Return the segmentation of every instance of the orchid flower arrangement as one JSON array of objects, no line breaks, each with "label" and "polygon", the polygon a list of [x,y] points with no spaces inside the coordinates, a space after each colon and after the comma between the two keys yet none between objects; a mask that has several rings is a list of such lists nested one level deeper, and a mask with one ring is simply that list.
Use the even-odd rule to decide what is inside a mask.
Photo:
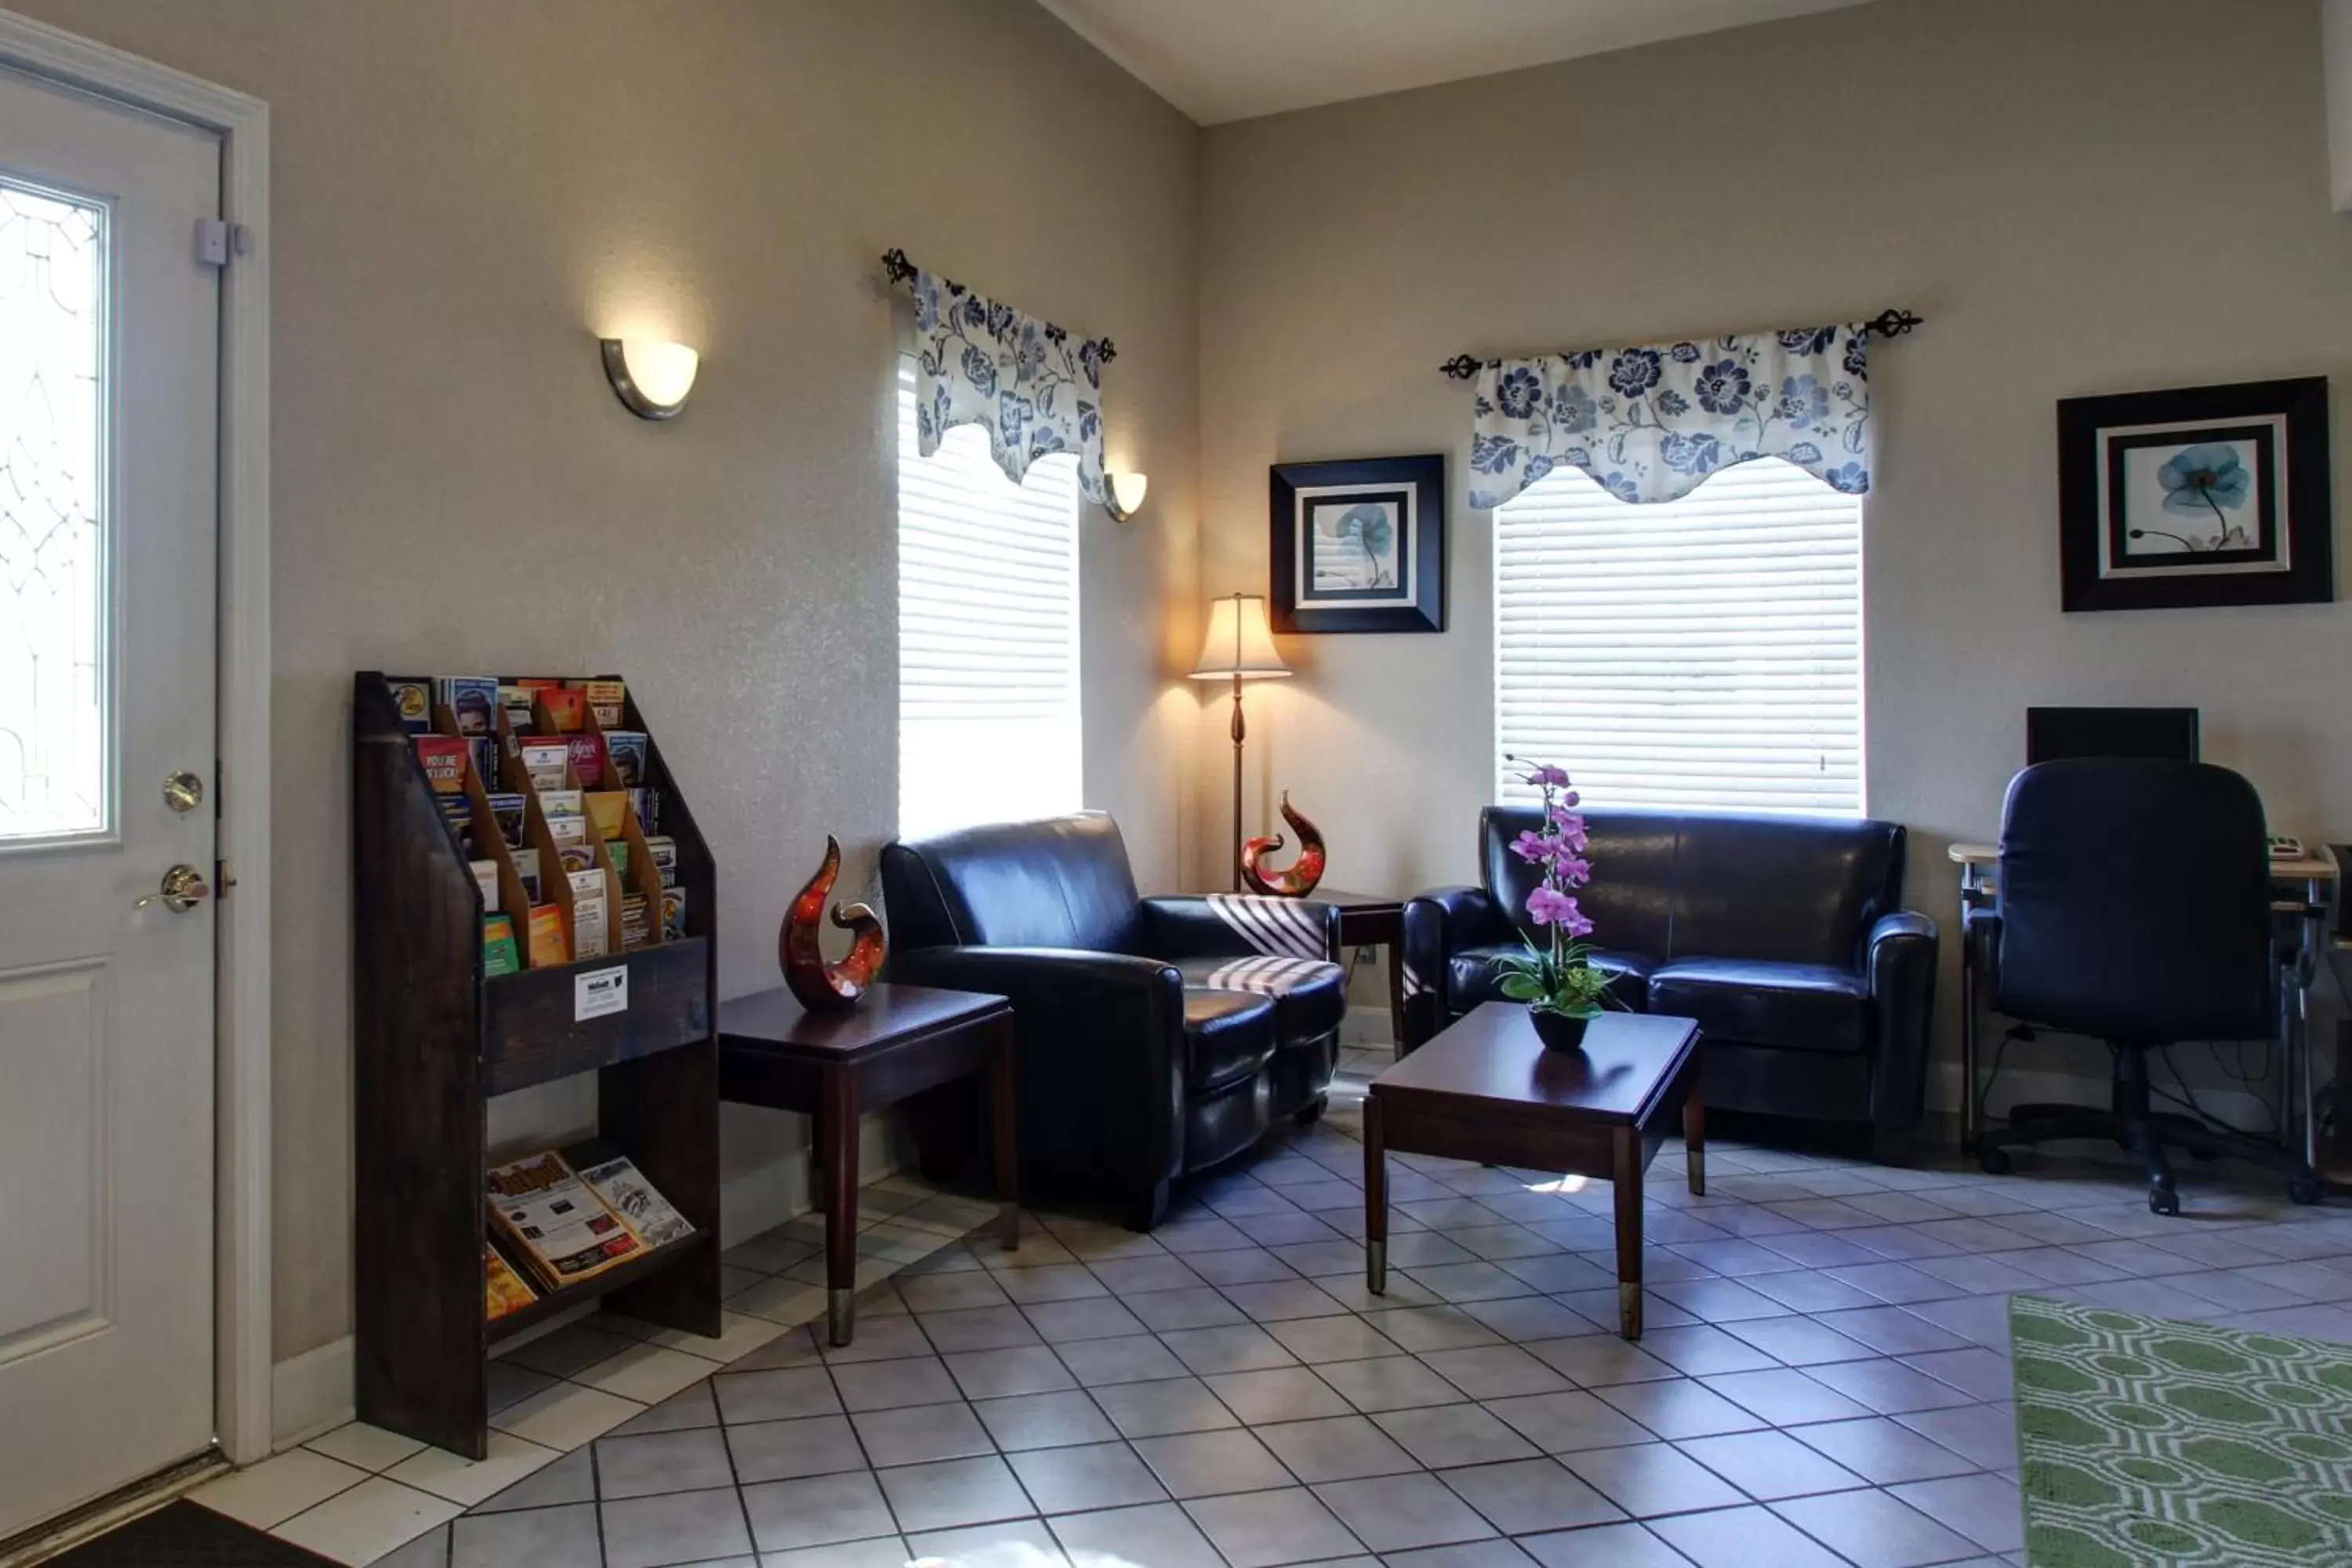
[{"label": "orchid flower arrangement", "polygon": [[1583,941],[1595,928],[1578,905],[1574,891],[1591,881],[1591,865],[1584,856],[1588,842],[1585,820],[1576,809],[1580,802],[1567,772],[1554,764],[1533,765],[1523,782],[1540,790],[1543,801],[1542,827],[1522,832],[1510,847],[1513,853],[1541,870],[1538,885],[1529,893],[1526,907],[1529,921],[1547,933],[1543,945],[1526,938],[1527,952],[1496,960],[1504,995],[1528,1004],[1532,1011],[1586,1018],[1602,1010],[1608,1000],[1609,976],[1589,963],[1591,948]]}]

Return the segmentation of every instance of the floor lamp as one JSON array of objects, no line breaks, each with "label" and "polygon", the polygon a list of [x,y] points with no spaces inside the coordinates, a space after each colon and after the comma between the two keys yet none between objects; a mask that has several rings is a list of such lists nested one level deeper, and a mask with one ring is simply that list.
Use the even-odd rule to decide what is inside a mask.
[{"label": "floor lamp", "polygon": [[1246,731],[1243,703],[1243,683],[1247,679],[1287,678],[1293,673],[1274,647],[1264,596],[1235,594],[1213,599],[1202,653],[1191,678],[1199,680],[1232,679],[1233,703],[1230,730],[1234,751],[1233,839],[1229,861],[1233,890],[1241,889],[1240,858],[1244,841],[1243,785],[1243,754]]}]

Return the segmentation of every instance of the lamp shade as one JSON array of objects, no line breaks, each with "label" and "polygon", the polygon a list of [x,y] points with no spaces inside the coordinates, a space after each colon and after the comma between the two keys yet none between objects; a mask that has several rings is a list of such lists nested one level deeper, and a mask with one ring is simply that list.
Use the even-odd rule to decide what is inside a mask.
[{"label": "lamp shade", "polygon": [[1264,596],[1236,594],[1213,599],[1202,652],[1192,677],[1198,679],[1286,678],[1293,674],[1274,646]]}]

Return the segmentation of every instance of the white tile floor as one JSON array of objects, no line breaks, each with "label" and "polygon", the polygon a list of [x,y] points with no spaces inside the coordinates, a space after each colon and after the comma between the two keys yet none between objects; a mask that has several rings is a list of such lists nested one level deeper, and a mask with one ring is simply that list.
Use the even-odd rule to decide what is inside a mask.
[{"label": "white tile floor", "polygon": [[[1372,1299],[1362,1285],[1360,1156],[1349,1096],[1320,1127],[1285,1134],[1251,1166],[1195,1185],[1153,1237],[1045,1214],[1014,1255],[979,1237],[946,1247],[868,1293],[856,1345],[836,1352],[806,1329],[788,1331],[648,1406],[597,1385],[641,1342],[625,1324],[580,1326],[501,1362],[501,1431],[548,1449],[529,1479],[488,1497],[393,1440],[347,1430],[214,1488],[205,1500],[356,1563],[376,1543],[425,1531],[383,1561],[405,1568],[532,1563],[549,1568],[892,1568],[922,1554],[1041,1565],[1106,1555],[1147,1568],[1276,1568],[1328,1562],[1432,1568],[1999,1564],[2021,1562],[2005,1323],[2012,1289],[2352,1342],[2352,1215],[2290,1206],[2274,1179],[2187,1166],[2180,1218],[2150,1215],[2140,1182],[2123,1167],[2046,1161],[1998,1179],[1957,1163],[1905,1170],[1721,1143],[1709,1148],[1709,1194],[1692,1198],[1670,1146],[1648,1181],[1648,1334],[1637,1348],[1615,1337],[1609,1186],[1409,1156],[1393,1161],[1391,1290]],[[737,1248],[730,1306],[750,1315],[789,1296],[807,1228]]]}]

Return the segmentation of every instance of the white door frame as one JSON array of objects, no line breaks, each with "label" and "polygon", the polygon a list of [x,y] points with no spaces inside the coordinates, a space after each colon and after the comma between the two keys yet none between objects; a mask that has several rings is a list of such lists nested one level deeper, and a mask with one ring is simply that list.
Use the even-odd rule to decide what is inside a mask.
[{"label": "white door frame", "polygon": [[271,1447],[270,668],[268,108],[261,100],[10,12],[0,11],[0,63],[218,133],[222,140],[222,216],[252,241],[221,277],[218,634],[219,858],[235,885],[223,879],[215,963],[216,1255],[215,1434],[224,1454],[237,1465],[266,1458]]}]

